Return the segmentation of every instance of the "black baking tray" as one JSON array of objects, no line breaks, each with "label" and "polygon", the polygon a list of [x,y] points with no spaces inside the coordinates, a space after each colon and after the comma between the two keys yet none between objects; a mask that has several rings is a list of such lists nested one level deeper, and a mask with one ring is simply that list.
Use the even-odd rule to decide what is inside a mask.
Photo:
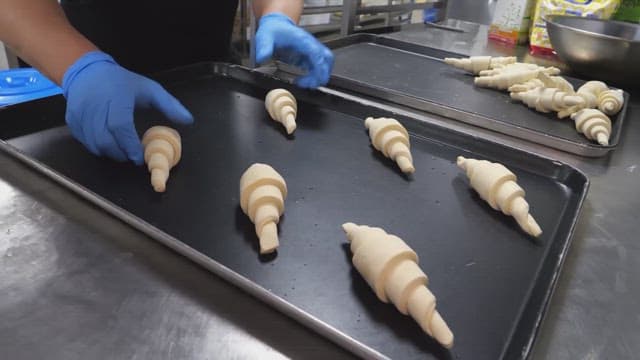
[{"label": "black baking tray", "polygon": [[[1,148],[116,216],[360,356],[368,358],[436,359],[466,359],[525,358],[530,350],[563,263],[588,186],[586,175],[567,165],[418,120],[396,115],[410,131],[416,174],[406,178],[395,165],[372,148],[362,120],[368,116],[395,116],[382,108],[351,101],[339,95],[295,89],[281,81],[241,67],[215,63],[196,65],[166,73],[157,78],[193,112],[196,125],[178,128],[183,138],[183,160],[173,169],[166,194],[153,193],[146,168],[90,156],[64,126],[64,101],[60,96],[0,109]],[[350,253],[340,225],[347,221],[378,226],[403,238],[420,256],[421,266],[430,277],[430,287],[438,299],[438,309],[457,337],[453,350],[446,351],[425,335],[412,319],[399,313],[394,306],[381,303],[350,263]],[[289,193],[279,229],[281,244],[276,255],[259,257],[254,227],[239,207],[238,180],[245,169],[255,161],[273,165],[288,182]],[[457,155],[500,161],[513,170],[524,188],[533,213],[545,232],[537,241],[524,235],[513,219],[491,209],[470,189],[465,175],[454,165]],[[289,88],[299,100],[298,130],[289,138],[280,125],[269,119],[263,101],[267,90],[277,87]],[[163,122],[157,113],[136,113],[138,131]]]},{"label": "black baking tray", "polygon": [[[442,59],[446,57],[462,57],[462,55],[416,44],[369,34],[358,34],[332,41],[327,44],[335,52],[335,62],[330,85],[410,107],[444,116],[554,148],[584,156],[593,157],[602,156],[617,147],[625,117],[629,95],[625,92],[625,105],[621,112],[612,118],[613,125],[610,145],[604,146],[591,142],[575,130],[574,122],[568,119],[559,120],[554,113],[544,114],[528,108],[522,103],[512,100],[507,92],[473,86],[473,75],[443,63]],[[566,78],[577,87],[585,81],[568,77]]]}]

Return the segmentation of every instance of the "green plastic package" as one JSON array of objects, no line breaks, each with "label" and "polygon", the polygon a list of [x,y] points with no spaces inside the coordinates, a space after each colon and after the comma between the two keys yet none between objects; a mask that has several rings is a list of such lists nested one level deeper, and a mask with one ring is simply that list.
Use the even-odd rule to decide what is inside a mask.
[{"label": "green plastic package", "polygon": [[619,9],[613,18],[616,20],[626,21],[627,22],[640,23],[640,0],[623,0],[621,4]]}]

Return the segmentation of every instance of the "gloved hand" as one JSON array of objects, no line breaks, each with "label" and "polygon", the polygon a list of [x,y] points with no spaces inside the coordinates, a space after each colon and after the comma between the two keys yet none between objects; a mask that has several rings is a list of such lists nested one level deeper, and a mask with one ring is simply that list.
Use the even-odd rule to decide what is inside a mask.
[{"label": "gloved hand", "polygon": [[273,57],[286,63],[299,67],[308,73],[296,79],[296,85],[305,88],[315,88],[328,82],[332,70],[334,59],[332,52],[312,35],[298,26],[288,17],[281,13],[271,13],[261,17],[255,39],[256,45],[256,60],[260,65]]},{"label": "gloved hand", "polygon": [[193,117],[185,108],[158,83],[140,75],[131,72],[121,67],[108,55],[99,51],[94,51],[85,54],[68,68],[63,78],[62,87],[67,100],[66,121],[74,137],[79,141],[92,153],[99,156],[107,156],[118,161],[132,161],[138,165],[143,164],[143,147],[136,131],[133,116],[135,107],[148,108],[152,107],[162,112],[168,119],[180,124],[188,124],[193,122]]}]

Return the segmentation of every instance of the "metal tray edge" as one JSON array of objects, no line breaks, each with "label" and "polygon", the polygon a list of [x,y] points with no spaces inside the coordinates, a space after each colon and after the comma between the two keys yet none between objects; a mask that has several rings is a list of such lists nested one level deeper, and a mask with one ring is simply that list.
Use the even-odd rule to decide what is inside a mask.
[{"label": "metal tray edge", "polygon": [[99,207],[122,222],[147,235],[158,242],[199,265],[271,307],[288,316],[309,329],[314,331],[359,357],[366,359],[391,360],[386,356],[362,343],[297,307],[275,295],[266,289],[218,262],[206,256],[175,238],[165,233],[157,228],[105,199],[46,166],[38,161],[31,158],[3,140],[0,140],[0,150],[40,173],[89,202]]},{"label": "metal tray edge", "polygon": [[[88,201],[100,207],[113,216],[196,263],[237,287],[356,355],[368,359],[389,359],[385,355],[352,338],[328,324],[280,298],[232,270],[202,254],[130,213],[114,205],[105,199],[26,155],[5,141],[0,140],[0,149]],[[323,87],[317,89],[323,93],[396,114],[445,130],[479,139],[500,146],[519,150],[539,159],[555,163],[576,174],[584,180],[582,195],[577,204],[577,213],[570,226],[568,236],[563,245],[559,260],[556,265],[554,274],[540,303],[540,313],[534,322],[528,327],[530,336],[528,343],[521,353],[523,359],[527,358],[536,339],[539,329],[557,282],[558,272],[561,268],[573,238],[575,227],[581,213],[584,201],[587,195],[590,182],[587,176],[579,169],[567,164],[518,146],[501,144],[497,141],[482,137],[468,130],[449,126],[445,123],[435,121],[425,115],[387,105],[329,88]],[[210,66],[224,76],[233,76],[235,72],[242,71],[241,77],[259,76],[289,82],[287,77],[279,77],[246,68],[242,66],[222,63],[203,63],[202,66]],[[510,348],[511,340],[503,352]]]},{"label": "metal tray edge", "polygon": [[410,52],[422,55],[426,55],[423,50],[428,48],[430,52],[435,52],[442,56],[451,57],[464,57],[465,55],[449,51],[409,42],[407,42],[371,33],[359,33],[332,40],[325,42],[325,45],[331,49],[338,48],[362,42],[372,42],[384,46],[394,47],[395,48],[403,51]]},{"label": "metal tray edge", "polygon": [[[629,99],[629,94],[625,91],[625,104],[620,114],[619,129],[615,134],[612,143],[608,146],[597,146],[593,144],[576,144],[551,135],[513,125],[507,125],[489,118],[472,114],[450,107],[419,99],[407,94],[402,94],[389,89],[384,89],[385,94],[392,94],[393,99],[384,99],[419,110],[430,112],[469,124],[481,127],[521,139],[585,157],[601,157],[616,149],[619,141]],[[393,47],[399,50],[411,52],[422,55],[421,48],[427,48],[445,56],[465,56],[455,53],[429,47],[425,45],[419,45],[383,37],[374,34],[360,33],[329,41],[325,44],[332,49],[363,42],[372,42],[380,45]],[[332,74],[330,84],[346,90],[355,91],[381,99],[379,91],[383,91],[371,85],[362,85],[358,82],[338,76]],[[279,64],[283,72],[296,73],[286,65]]]},{"label": "metal tray edge", "polygon": [[[531,336],[520,352],[520,359],[530,359],[532,354],[533,347],[537,339],[545,319],[560,277],[568,254],[572,244],[577,224],[579,220],[591,184],[587,175],[580,170],[567,165],[563,165],[574,170],[584,181],[584,191],[578,200],[576,205],[578,210],[577,216],[575,216],[569,226],[569,230],[567,240],[563,245],[554,265],[551,277],[545,289],[544,295],[539,303],[540,310],[537,315],[530,330]],[[509,341],[510,346],[505,347],[502,356],[503,359],[508,359],[509,354],[513,354],[515,349],[512,349],[513,345],[513,341]],[[513,338],[518,329],[517,326],[509,337]]]},{"label": "metal tray edge", "polygon": [[[539,132],[513,125],[508,125],[486,117],[469,113],[458,109],[422,100],[406,94],[401,94],[389,89],[385,89],[385,94],[392,96],[385,100],[393,102],[419,110],[436,114],[472,125],[481,127],[524,140],[571,153],[587,157],[600,157],[615,149],[619,138],[620,131],[617,132],[614,143],[608,146],[597,146],[589,144],[581,145],[576,145],[568,141],[560,139],[552,135]],[[343,89],[357,92],[377,98],[381,98],[379,91],[383,91],[371,85],[361,85],[357,82],[334,75],[330,84]]]},{"label": "metal tray edge", "polygon": [[[581,195],[576,204],[577,213],[570,223],[567,238],[563,245],[559,254],[558,259],[554,266],[551,279],[539,304],[539,313],[527,333],[533,334],[520,352],[520,358],[525,360],[529,358],[553,295],[565,260],[572,243],[576,226],[582,212],[583,206],[587,196],[590,185],[590,180],[586,174],[579,169],[572,166],[524,149],[509,145],[511,147],[542,159],[560,164],[566,169],[573,172],[580,177],[583,183]],[[376,102],[353,95],[347,94],[331,88],[321,87],[319,91],[329,94],[360,103],[364,105],[374,107],[419,121],[427,122],[429,125],[475,137],[478,136],[470,131],[465,131],[461,129],[452,129],[446,125],[431,121],[427,117],[391,106],[387,106]],[[508,345],[503,350],[501,358],[507,360],[506,353],[512,353],[513,340],[509,340]],[[515,327],[508,337],[512,339],[519,328]],[[494,141],[483,138],[484,141],[494,143]],[[522,306],[528,307],[530,303],[526,303]]]}]

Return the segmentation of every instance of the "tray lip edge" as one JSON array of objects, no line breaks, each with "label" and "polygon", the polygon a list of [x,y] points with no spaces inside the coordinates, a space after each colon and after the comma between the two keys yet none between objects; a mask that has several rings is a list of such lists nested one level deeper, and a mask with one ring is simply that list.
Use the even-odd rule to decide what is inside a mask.
[{"label": "tray lip edge", "polygon": [[[612,151],[617,149],[626,118],[626,114],[630,95],[627,91],[623,90],[625,95],[625,103],[619,114],[621,118],[617,121],[619,129],[614,135],[613,142],[606,146],[598,146],[592,143],[577,143],[543,132],[527,129],[517,125],[506,124],[480,115],[484,122],[501,123],[500,128],[504,127],[523,131],[523,135],[515,135],[493,126],[485,126],[476,122],[445,116],[460,122],[466,123],[520,139],[563,151],[586,157],[601,157]],[[359,33],[332,40],[325,43],[331,50],[349,46],[369,42],[407,52],[404,48],[393,47],[392,44],[402,44],[411,47],[428,49],[453,56],[459,57],[464,55],[423,45],[416,44],[369,33]],[[357,81],[338,75],[331,75],[331,79],[336,79],[347,84],[342,85],[333,83],[339,88],[350,90],[346,85],[352,85],[364,94],[378,98],[379,97],[361,90],[365,87]],[[468,112],[430,101],[426,102],[432,105],[446,110],[450,109],[463,116]],[[527,136],[533,134],[538,138],[556,139],[553,141],[563,144],[551,145],[544,142],[530,140]],[[411,95],[397,92],[396,96],[400,96],[421,101],[425,101]],[[420,111],[429,111],[402,103],[396,104],[407,106]],[[575,149],[567,150],[567,146]],[[582,81],[585,81],[577,78],[570,78]],[[370,84],[369,87],[376,88]]]},{"label": "tray lip edge", "polygon": [[[324,336],[336,344],[361,357],[387,359],[387,357],[371,347],[360,342],[307,312],[269,292],[269,291],[229,268],[199,252],[166,233],[78,184],[56,171],[48,167],[39,161],[28,156],[4,140],[0,139],[0,149],[86,200],[97,205],[108,213],[203,267],[218,276],[275,309],[292,318],[304,326]],[[479,137],[484,142],[526,153],[535,158],[553,163],[557,166],[577,174],[581,181],[579,189],[571,188],[581,192],[580,201],[576,203],[577,214],[572,221],[565,241],[563,259],[568,252],[590,183],[588,176],[581,170],[571,165],[537,153],[529,151],[510,145],[500,143],[487,138]],[[552,294],[555,290],[564,259],[554,269],[554,276],[547,287],[547,293],[544,297],[530,338],[530,346],[536,341],[540,325],[546,313]],[[239,65],[223,63],[204,63],[220,66],[222,70],[229,71],[235,69],[248,72],[255,75],[282,81],[283,80]],[[450,131],[463,136],[474,136],[469,133],[427,121],[427,125]],[[326,89],[328,95],[336,95],[333,89]],[[149,226],[151,233],[138,226]],[[401,115],[422,122],[411,115]],[[354,101],[349,96],[342,100]],[[140,224],[130,222],[129,218],[139,222]],[[397,112],[382,107],[382,110]],[[506,344],[505,349],[509,348],[511,342]],[[218,74],[228,76],[228,72]],[[211,268],[212,265],[223,269]],[[261,291],[266,296],[262,298]],[[242,282],[249,282],[248,286]],[[361,104],[366,105],[367,100]],[[258,290],[251,288],[256,286]],[[249,288],[244,287],[254,285]]]},{"label": "tray lip edge", "polygon": [[34,170],[40,173],[82,199],[97,206],[108,214],[148,236],[155,241],[201,266],[215,275],[272,308],[293,319],[299,324],[319,334],[350,352],[362,358],[388,360],[389,358],[375,349],[359,341],[318,318],[310,313],[279,297],[265,288],[219,262],[207,256],[126,210],[116,205],[37,160],[32,158],[0,138],[0,150]]},{"label": "tray lip edge", "polygon": [[[0,150],[16,159],[86,201],[97,206],[108,214],[148,236],[155,241],[201,266],[230,284],[294,320],[303,326],[317,333],[361,358],[389,360],[389,358],[375,349],[359,341],[306,311],[272,293],[263,287],[217,261],[207,256],[122,208],[114,204],[35,159],[32,158],[0,138]],[[575,229],[590,187],[590,180],[583,171],[568,164],[535,154],[530,154],[558,164],[579,176],[583,182],[580,196],[576,204],[577,214],[572,221],[558,261],[553,270],[553,275],[546,289],[535,321],[531,327],[530,336],[522,353],[521,359],[529,359],[554,293],[565,261],[573,240]],[[513,341],[508,340],[501,353],[501,358],[505,358],[506,354],[513,345]],[[521,313],[515,327],[509,335],[511,340],[521,320]]]},{"label": "tray lip edge", "polygon": [[[583,182],[582,187],[583,191],[575,204],[577,212],[568,229],[567,239],[562,246],[552,271],[549,283],[544,289],[543,297],[539,302],[539,310],[529,332],[531,334],[520,353],[522,359],[528,359],[531,357],[533,348],[537,340],[543,324],[548,314],[548,310],[554,295],[567,258],[574,239],[576,228],[581,215],[591,185],[591,181],[583,171],[565,163],[559,162],[565,168],[572,170],[578,175]],[[515,326],[509,337],[510,340],[503,350],[501,358],[506,359],[507,354],[509,354],[513,346],[513,338],[519,326]],[[521,312],[518,323],[523,315]]]}]

